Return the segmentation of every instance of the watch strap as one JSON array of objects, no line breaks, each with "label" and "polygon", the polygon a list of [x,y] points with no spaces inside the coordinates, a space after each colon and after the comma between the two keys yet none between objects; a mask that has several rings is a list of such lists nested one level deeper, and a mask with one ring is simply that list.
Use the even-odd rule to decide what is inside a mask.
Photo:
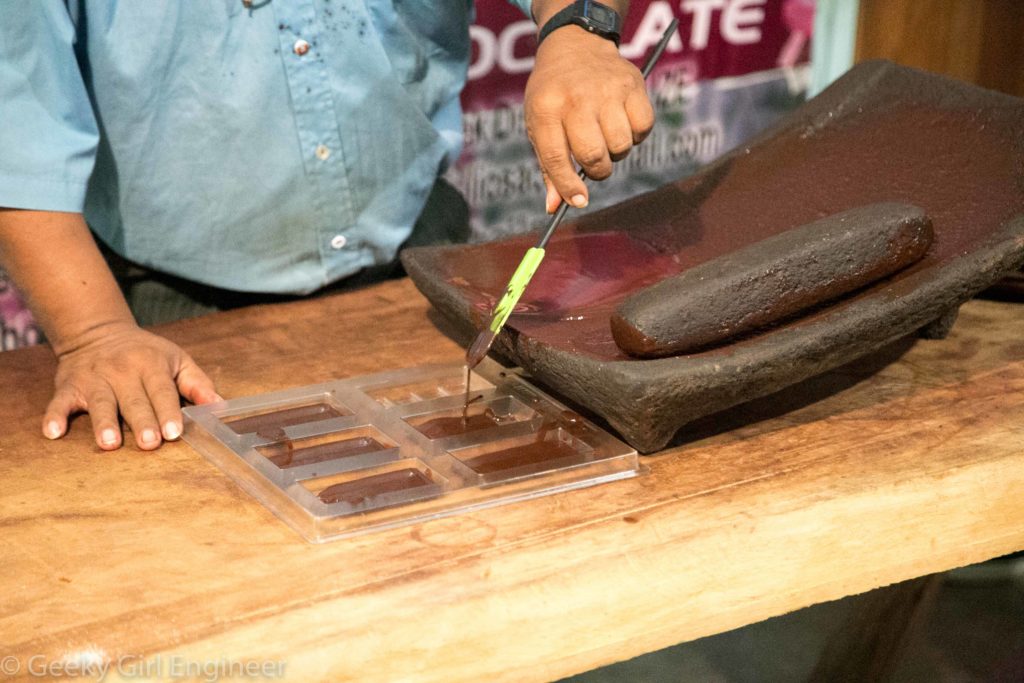
[{"label": "watch strap", "polygon": [[[577,25],[594,34],[613,41],[618,46],[620,41],[621,23],[621,18],[615,10],[593,0],[577,0],[552,16],[544,25],[539,32],[537,41],[538,47],[550,33],[559,28],[569,25]],[[597,6],[603,12],[614,18],[614,24],[605,28],[601,27],[590,18],[590,11],[593,6]]]}]

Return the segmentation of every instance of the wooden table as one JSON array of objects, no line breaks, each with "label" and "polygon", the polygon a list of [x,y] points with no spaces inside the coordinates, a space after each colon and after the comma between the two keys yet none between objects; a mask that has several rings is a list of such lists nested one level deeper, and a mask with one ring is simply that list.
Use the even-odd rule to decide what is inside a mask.
[{"label": "wooden table", "polygon": [[[40,437],[39,419],[49,394],[53,361],[46,347],[0,354],[0,524],[3,528],[3,569],[0,573],[0,655],[49,662],[145,656],[166,669],[173,655],[191,662],[282,660],[288,677],[298,680],[540,680],[557,678],[811,605],[1024,549],[1024,306],[977,301],[966,304],[950,339],[905,343],[773,397],[698,424],[689,442],[644,460],[651,471],[637,478],[320,546],[310,546],[184,443],[170,444],[149,455],[130,448],[106,454],[94,446],[86,419],[76,420],[68,438],[52,443]],[[165,326],[162,332],[185,347],[211,373],[225,397],[234,397],[379,370],[458,359],[460,353],[408,281],[396,281],[331,298],[231,312]]]}]

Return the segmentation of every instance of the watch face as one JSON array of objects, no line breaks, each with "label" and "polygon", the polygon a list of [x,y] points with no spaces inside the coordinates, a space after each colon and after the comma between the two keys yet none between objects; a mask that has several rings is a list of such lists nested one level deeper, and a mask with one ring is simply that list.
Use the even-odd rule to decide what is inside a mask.
[{"label": "watch face", "polygon": [[617,16],[613,11],[603,6],[595,4],[589,4],[588,11],[588,15],[595,23],[599,24],[602,28],[613,29],[615,24],[615,20]]},{"label": "watch face", "polygon": [[584,0],[575,5],[583,10],[580,13],[588,25],[599,31],[609,32],[617,34],[619,29],[619,17],[617,13],[610,8],[592,0]]}]

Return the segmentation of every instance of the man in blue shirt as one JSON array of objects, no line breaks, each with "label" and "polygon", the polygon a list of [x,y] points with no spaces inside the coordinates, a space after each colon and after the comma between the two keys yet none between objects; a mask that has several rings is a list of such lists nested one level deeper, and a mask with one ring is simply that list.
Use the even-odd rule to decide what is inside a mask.
[{"label": "man in blue shirt", "polygon": [[[110,256],[212,291],[303,295],[390,261],[409,237],[441,171],[460,153],[461,129],[459,99],[470,54],[468,0],[217,0],[31,0],[0,0],[0,256],[35,312],[59,359],[54,395],[42,422],[49,439],[64,435],[70,414],[88,411],[99,447],[114,450],[122,444],[119,413],[143,450],[181,435],[180,395],[197,404],[217,400],[213,383],[182,349],[139,327],[89,228]],[[588,192],[574,171],[573,158],[597,180],[609,176],[612,162],[648,133],[654,118],[639,71],[619,56],[614,42],[570,24],[551,32],[539,46],[525,101],[527,125],[548,189],[545,208],[552,212],[561,198],[582,208]],[[570,0],[517,0],[542,26]],[[626,0],[607,0],[611,7],[624,14]]]}]

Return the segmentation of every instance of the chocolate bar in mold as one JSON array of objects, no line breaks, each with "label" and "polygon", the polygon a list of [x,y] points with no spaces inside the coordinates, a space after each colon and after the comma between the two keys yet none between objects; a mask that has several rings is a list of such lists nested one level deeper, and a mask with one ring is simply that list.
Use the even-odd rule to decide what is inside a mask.
[{"label": "chocolate bar in mold", "polygon": [[467,408],[460,401],[458,406],[440,409],[403,417],[407,423],[428,439],[435,440],[458,437],[506,425],[531,421],[540,422],[540,414],[513,396],[505,395],[469,403]]},{"label": "chocolate bar in mold", "polygon": [[373,466],[400,459],[399,448],[395,442],[370,424],[311,437],[296,439],[288,439],[254,447],[256,452],[263,456],[273,465],[282,470],[287,470],[295,479],[336,473]]},{"label": "chocolate bar in mold", "polygon": [[[433,400],[450,396],[464,396],[466,377],[464,372],[453,372],[446,369],[437,375],[413,382],[405,381],[379,386],[365,388],[363,392],[385,407],[398,406]],[[494,388],[494,384],[473,372],[470,377],[470,390],[477,393]]]},{"label": "chocolate bar in mold", "polygon": [[304,404],[255,409],[240,414],[225,416],[218,416],[225,425],[238,435],[255,434],[266,439],[279,440],[285,437],[284,428],[293,426],[344,417],[352,414],[350,410],[332,401],[323,398],[319,400],[313,399]]},{"label": "chocolate bar in mold", "polygon": [[571,435],[565,428],[543,428],[537,433],[520,435],[462,448],[450,450],[450,454],[478,475],[481,483],[493,483],[526,477],[582,464],[593,460],[595,452],[591,446]]},{"label": "chocolate bar in mold", "polygon": [[443,493],[446,480],[418,459],[408,458],[384,466],[305,480],[298,483],[324,505],[336,506],[334,513],[342,515],[373,510],[435,498]]}]

